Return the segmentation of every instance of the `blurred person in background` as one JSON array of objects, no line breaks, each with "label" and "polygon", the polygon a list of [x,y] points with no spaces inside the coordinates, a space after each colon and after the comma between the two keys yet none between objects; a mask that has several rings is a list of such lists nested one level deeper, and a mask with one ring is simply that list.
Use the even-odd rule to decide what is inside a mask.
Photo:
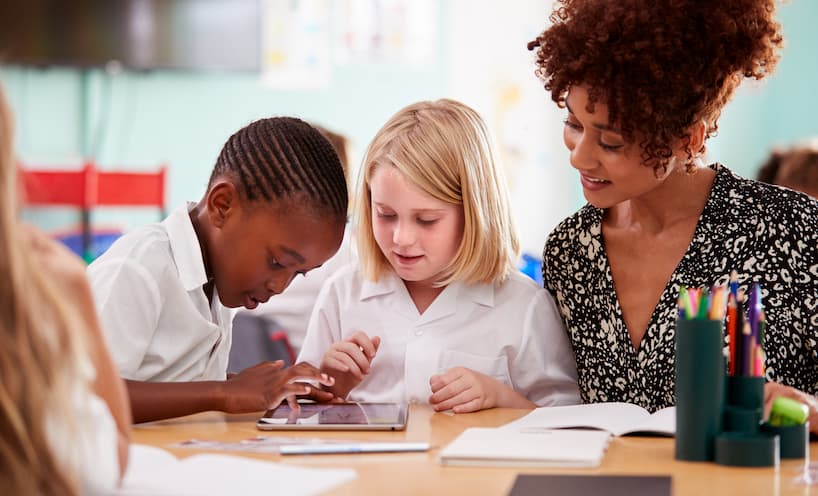
[{"label": "blurred person in background", "polygon": [[783,186],[801,192],[818,199],[818,139],[809,143],[801,145],[796,145],[786,149],[776,149],[772,151],[767,159],[758,170],[757,179],[765,183]]}]

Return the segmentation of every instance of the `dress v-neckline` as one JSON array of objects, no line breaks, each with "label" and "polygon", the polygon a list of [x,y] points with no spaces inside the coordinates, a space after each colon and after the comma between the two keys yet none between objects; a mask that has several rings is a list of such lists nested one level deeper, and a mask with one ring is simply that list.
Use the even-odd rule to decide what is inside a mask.
[{"label": "dress v-neckline", "polygon": [[[699,249],[700,240],[706,240],[705,231],[707,227],[701,220],[708,218],[713,204],[714,194],[723,171],[717,165],[714,179],[704,207],[698,218],[689,244],[670,276],[661,293],[651,314],[638,348],[632,342],[629,329],[625,321],[613,277],[602,228],[603,209],[597,209],[594,227],[597,231],[596,235],[603,258],[606,288],[613,300],[614,312],[623,332],[617,333],[616,340],[628,351],[629,357],[641,366],[645,365],[644,360],[649,356],[642,351],[646,349],[645,343],[649,344],[660,337],[658,334],[664,329],[658,324],[662,311],[666,306],[661,303],[668,298],[676,301],[680,284],[679,275],[687,272],[685,264]],[[648,345],[648,349],[654,348]]]}]

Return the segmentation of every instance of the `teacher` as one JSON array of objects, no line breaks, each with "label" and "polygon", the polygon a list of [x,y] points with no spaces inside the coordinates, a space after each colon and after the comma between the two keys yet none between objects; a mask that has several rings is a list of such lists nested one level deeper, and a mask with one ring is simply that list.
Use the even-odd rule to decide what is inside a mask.
[{"label": "teacher", "polygon": [[543,283],[556,299],[576,354],[581,395],[584,402],[630,402],[652,411],[674,404],[675,324],[680,286],[704,288],[728,283],[731,271],[737,271],[739,286],[749,294],[751,284],[760,282],[767,319],[766,348],[766,403],[781,394],[810,404],[812,430],[818,432],[818,287],[818,203],[803,194],[742,178],[721,164],[702,164],[707,139],[715,133],[720,113],[743,78],[761,79],[772,72],[782,40],[773,0],[660,0],[649,2],[641,0],[561,0],[555,5],[550,26],[528,45],[536,54],[537,73],[557,106],[567,109],[563,137],[588,204],[564,221],[550,234],[544,250]]}]

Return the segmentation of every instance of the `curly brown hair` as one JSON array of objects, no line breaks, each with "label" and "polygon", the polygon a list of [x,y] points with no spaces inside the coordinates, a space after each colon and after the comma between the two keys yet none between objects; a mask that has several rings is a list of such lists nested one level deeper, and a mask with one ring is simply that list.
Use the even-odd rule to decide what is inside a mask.
[{"label": "curly brown hair", "polygon": [[[588,111],[593,112],[596,101],[608,105],[610,123],[619,128],[624,138],[641,146],[643,163],[658,170],[666,168],[672,154],[671,145],[679,140],[689,146],[691,125],[701,121],[707,126],[705,139],[715,134],[720,112],[744,77],[761,79],[774,69],[783,40],[779,24],[774,20],[775,0],[721,0],[714,2],[698,0],[558,0],[550,17],[552,25],[527,45],[530,50],[536,50],[536,73],[559,107],[565,107],[567,93],[572,85],[586,85],[589,91]],[[688,149],[688,165],[692,164],[692,152]]]}]

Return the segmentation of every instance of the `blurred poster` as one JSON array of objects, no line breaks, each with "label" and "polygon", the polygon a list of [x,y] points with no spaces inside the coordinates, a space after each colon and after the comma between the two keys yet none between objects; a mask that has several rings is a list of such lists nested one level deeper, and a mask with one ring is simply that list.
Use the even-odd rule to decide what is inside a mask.
[{"label": "blurred poster", "polygon": [[332,0],[262,0],[262,77],[265,84],[277,89],[317,89],[330,87],[332,75],[331,25],[330,27]]},{"label": "blurred poster", "polygon": [[336,63],[340,65],[351,63],[372,63],[397,64],[417,66],[427,66],[436,64],[439,41],[438,36],[440,3],[434,0],[334,0],[335,50]]}]

